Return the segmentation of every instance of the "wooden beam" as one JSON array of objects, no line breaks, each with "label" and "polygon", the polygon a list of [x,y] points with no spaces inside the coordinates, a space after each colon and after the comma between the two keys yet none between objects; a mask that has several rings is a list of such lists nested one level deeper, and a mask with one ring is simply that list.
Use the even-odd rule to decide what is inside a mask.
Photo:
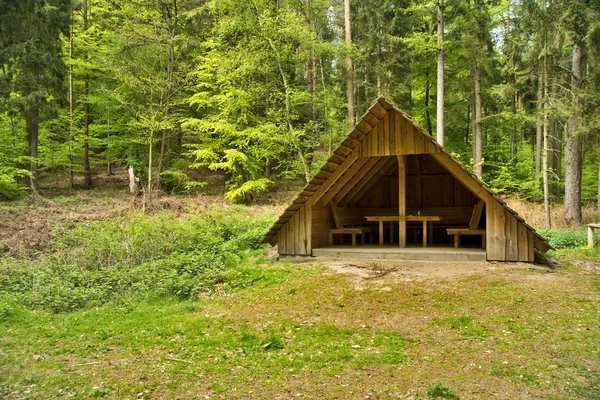
[{"label": "wooden beam", "polygon": [[367,162],[351,179],[334,197],[334,202],[337,204],[372,170],[381,159],[374,157],[370,158],[369,157]]},{"label": "wooden beam", "polygon": [[323,198],[322,204],[325,205],[353,178],[361,169],[370,159],[366,157],[358,158],[354,164],[349,168],[345,172],[335,184],[331,188]]},{"label": "wooden beam", "polygon": [[[399,202],[399,214],[401,217],[406,215],[406,184],[405,167],[404,156],[402,155],[397,156],[398,166]],[[399,246],[402,248],[406,247],[406,220],[400,217],[399,226]]]},{"label": "wooden beam", "polygon": [[385,157],[387,161],[382,167],[382,168],[377,171],[372,178],[367,181],[365,180],[363,185],[357,193],[351,198],[349,202],[354,202],[361,198],[373,185],[377,183],[377,182],[392,166],[396,164],[396,160],[395,157]]},{"label": "wooden beam", "polygon": [[335,169],[327,179],[320,187],[311,198],[311,204],[316,204],[319,200],[325,193],[340,177],[352,164],[356,161],[358,152],[354,150],[339,166],[339,167]]},{"label": "wooden beam", "polygon": [[469,190],[473,193],[480,199],[485,201],[486,203],[491,200],[495,200],[489,192],[481,186],[480,182],[475,178],[446,153],[436,153],[430,155],[433,157],[449,172],[465,186]]},{"label": "wooden beam", "polygon": [[364,175],[362,179],[353,182],[353,186],[343,198],[336,199],[336,203],[342,203],[342,205],[347,205],[351,200],[373,177],[389,160],[386,156],[381,158],[377,157],[372,157],[372,159],[376,160],[376,164],[367,172]]}]

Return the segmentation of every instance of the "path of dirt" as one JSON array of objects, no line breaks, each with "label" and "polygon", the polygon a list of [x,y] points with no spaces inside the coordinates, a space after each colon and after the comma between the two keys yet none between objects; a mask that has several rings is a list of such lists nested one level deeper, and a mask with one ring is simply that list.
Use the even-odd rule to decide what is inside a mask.
[{"label": "path of dirt", "polygon": [[496,276],[521,270],[535,271],[540,273],[527,275],[527,279],[539,280],[554,279],[560,279],[553,269],[533,264],[514,262],[501,263],[491,262],[464,262],[416,261],[390,262],[359,260],[350,260],[322,261],[323,265],[331,269],[332,273],[350,274],[356,277],[355,288],[361,291],[364,280],[370,280],[375,283],[383,285],[387,283],[403,281],[421,281],[439,278],[447,280],[460,279],[470,276],[492,275]]}]

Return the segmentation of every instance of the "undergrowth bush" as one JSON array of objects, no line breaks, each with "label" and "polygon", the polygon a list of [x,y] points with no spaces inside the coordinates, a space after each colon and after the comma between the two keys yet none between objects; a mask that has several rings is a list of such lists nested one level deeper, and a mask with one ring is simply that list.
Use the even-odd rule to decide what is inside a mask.
[{"label": "undergrowth bush", "polygon": [[[548,240],[549,244],[556,249],[560,249],[577,248],[587,246],[587,230],[585,229],[553,229],[549,230],[545,229],[538,229],[537,232]],[[594,239],[596,245],[600,245],[600,238],[597,234]]]},{"label": "undergrowth bush", "polygon": [[268,215],[259,215],[249,218],[247,208],[235,207],[230,209],[213,210],[201,216],[193,216],[182,219],[167,211],[151,217],[137,212],[124,217],[80,224],[71,230],[61,225],[53,233],[53,246],[50,252],[36,258],[20,259],[6,257],[0,261],[0,309],[10,309],[7,304],[17,303],[30,307],[62,312],[105,303],[111,301],[116,302],[136,296],[154,294],[184,298],[194,297],[228,278],[227,271],[247,261],[248,257],[261,251],[260,241],[273,219]]}]

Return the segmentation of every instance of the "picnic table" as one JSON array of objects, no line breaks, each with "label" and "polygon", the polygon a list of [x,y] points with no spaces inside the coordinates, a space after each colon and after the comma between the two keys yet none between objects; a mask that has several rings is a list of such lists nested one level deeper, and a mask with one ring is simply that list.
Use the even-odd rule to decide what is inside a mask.
[{"label": "picnic table", "polygon": [[[435,221],[443,221],[444,218],[441,216],[421,216],[419,215],[415,216],[411,215],[405,216],[394,215],[392,216],[365,216],[365,219],[370,222],[379,222],[379,244],[382,248],[384,242],[383,240],[384,222],[389,222],[392,224],[394,222],[403,220],[409,222],[422,222],[423,226],[423,247],[427,247],[428,228],[428,224]],[[393,233],[389,236],[391,236],[390,241],[393,242]],[[393,232],[393,229],[390,231]]]}]

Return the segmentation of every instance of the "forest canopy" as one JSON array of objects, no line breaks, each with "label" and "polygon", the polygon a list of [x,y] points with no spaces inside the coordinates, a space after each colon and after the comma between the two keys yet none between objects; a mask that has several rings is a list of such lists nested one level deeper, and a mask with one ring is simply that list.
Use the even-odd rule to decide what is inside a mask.
[{"label": "forest canopy", "polygon": [[551,204],[564,201],[568,218],[581,224],[581,203],[598,201],[600,120],[597,111],[600,101],[600,34],[597,1],[561,0],[552,2],[483,0],[395,1],[243,0],[5,0],[0,7],[0,199],[10,200],[36,190],[45,182],[64,182],[73,187],[91,188],[97,174],[132,165],[148,190],[197,191],[215,184],[215,172],[225,178],[228,199],[247,202],[282,179],[309,180],[355,122],[378,96],[384,95],[401,108],[498,193]]}]

